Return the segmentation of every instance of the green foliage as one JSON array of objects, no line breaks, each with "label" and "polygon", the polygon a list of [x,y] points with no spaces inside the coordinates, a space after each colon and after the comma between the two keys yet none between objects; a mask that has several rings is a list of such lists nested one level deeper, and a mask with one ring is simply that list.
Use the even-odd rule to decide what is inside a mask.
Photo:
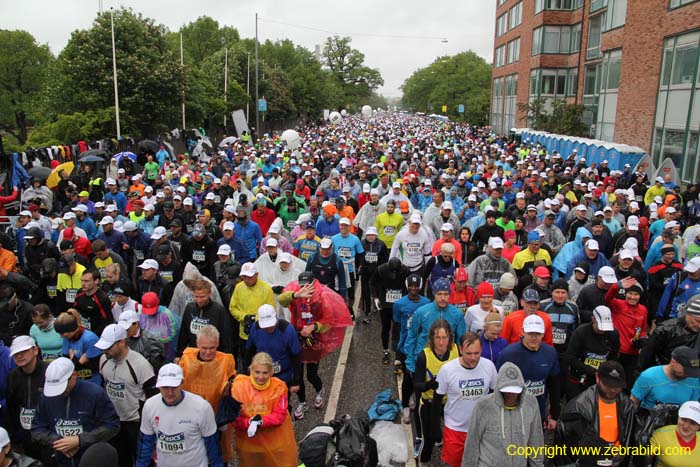
[{"label": "green foliage", "polygon": [[547,101],[541,99],[537,99],[528,104],[519,104],[519,110],[527,115],[532,122],[531,127],[535,130],[546,131],[552,133],[573,136],[589,136],[589,129],[582,120],[584,109],[583,105],[570,104],[562,100],[550,100],[548,105]]},{"label": "green foliage", "polygon": [[363,105],[376,89],[384,83],[379,70],[368,67],[364,63],[364,54],[350,46],[352,38],[335,36],[327,38],[323,51],[323,58],[324,64],[336,81],[342,91],[341,100],[341,107],[350,109]]},{"label": "green foliage", "polygon": [[[415,71],[402,85],[403,95],[401,104],[404,109],[430,113],[445,114],[456,120],[462,120],[477,124],[487,124],[490,100],[491,74],[491,67],[487,62],[472,51],[468,51],[449,57],[441,57],[427,67]],[[465,114],[458,114],[458,104],[465,104]],[[442,112],[442,105],[447,105],[447,112]]]},{"label": "green foliage", "polygon": [[30,131],[26,146],[40,147],[82,140],[88,141],[103,138],[105,134],[114,134],[114,107],[87,112],[68,114],[59,114],[56,120],[36,126]]},{"label": "green foliage", "polygon": [[[128,9],[121,9],[114,12],[114,28],[118,78],[122,133],[129,134],[149,135],[172,127],[176,125],[183,80],[183,71],[166,44],[164,27]],[[65,113],[73,113],[106,108],[114,105],[110,13],[104,13],[96,18],[91,29],[73,32],[67,45],[58,58],[55,90],[50,96],[52,100],[51,106]]]},{"label": "green foliage", "polygon": [[41,95],[41,91],[46,80],[48,68],[54,59],[47,45],[38,45],[32,35],[25,31],[16,31],[0,30],[0,130],[12,135],[19,145],[24,144],[27,138],[28,128],[36,117],[35,106]]}]

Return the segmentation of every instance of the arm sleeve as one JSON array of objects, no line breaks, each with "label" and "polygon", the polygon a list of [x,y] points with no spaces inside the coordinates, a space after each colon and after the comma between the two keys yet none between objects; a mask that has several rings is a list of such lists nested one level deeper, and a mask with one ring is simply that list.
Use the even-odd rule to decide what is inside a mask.
[{"label": "arm sleeve", "polygon": [[220,445],[216,437],[216,433],[209,436],[205,436],[202,438],[206,448],[207,454],[209,461],[209,466],[214,467],[222,467],[224,466]]},{"label": "arm sleeve", "polygon": [[224,310],[223,309],[222,318],[222,324],[223,326],[220,338],[220,351],[229,354],[233,354],[233,325],[231,321],[231,315]]},{"label": "arm sleeve", "polygon": [[278,296],[278,300],[281,306],[286,308],[287,307],[291,304],[293,300],[293,296],[294,292],[292,291],[287,291],[282,293]]},{"label": "arm sleeve", "polygon": [[671,299],[672,291],[676,289],[677,274],[679,273],[675,273],[669,281],[664,290],[661,298],[657,310],[652,310],[651,313],[656,312],[656,317],[661,318],[665,317],[666,313],[666,310]]},{"label": "arm sleeve", "polygon": [[270,414],[262,417],[263,423],[262,428],[280,426],[285,420],[287,416],[289,416],[287,408],[287,396],[285,392],[279,399],[278,403]]},{"label": "arm sleeve", "polygon": [[240,296],[241,295],[239,291],[241,290],[237,285],[232,295],[231,300],[229,306],[229,310],[231,314],[236,320],[240,322],[244,320],[245,315],[244,310],[240,309],[239,303],[241,299]]},{"label": "arm sleeve", "polygon": [[414,371],[415,367],[416,353],[414,348],[416,344],[418,330],[419,326],[417,316],[414,315],[413,321],[411,319],[411,324],[407,331],[406,339],[404,344],[404,348],[406,355],[406,365],[409,371]]},{"label": "arm sleeve", "polygon": [[120,420],[111,401],[104,392],[95,401],[93,416],[97,419],[96,428],[91,431],[78,435],[82,449],[98,442],[105,442],[116,436],[120,428]]},{"label": "arm sleeve", "polygon": [[32,441],[46,447],[51,447],[52,443],[61,437],[55,434],[49,424],[49,421],[45,414],[46,410],[40,399],[32,424],[31,435]]},{"label": "arm sleeve", "polygon": [[181,327],[179,331],[176,353],[176,357],[181,357],[184,350],[187,347],[188,335],[190,327],[190,315],[187,311],[183,312]]},{"label": "arm sleeve", "polygon": [[482,405],[476,404],[472,413],[468,430],[469,435],[467,437],[465,444],[461,465],[466,466],[479,465],[480,440],[482,435],[482,428],[483,424],[481,423],[484,419],[480,414]]},{"label": "arm sleeve", "polygon": [[151,459],[154,451],[156,440],[156,435],[154,434],[147,435],[140,431],[138,440],[137,451],[136,467],[149,467],[151,464]]},{"label": "arm sleeve", "polygon": [[426,383],[425,379],[426,371],[426,357],[424,351],[421,351],[418,355],[415,362],[415,370],[413,374],[413,387],[419,398],[422,393],[426,391]]}]

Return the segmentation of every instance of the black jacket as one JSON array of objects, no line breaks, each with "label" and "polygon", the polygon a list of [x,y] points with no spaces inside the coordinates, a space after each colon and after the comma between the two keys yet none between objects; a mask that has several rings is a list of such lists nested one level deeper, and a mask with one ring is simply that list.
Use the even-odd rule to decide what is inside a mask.
[{"label": "black jacket", "polygon": [[22,272],[28,277],[35,282],[39,282],[41,279],[41,264],[44,259],[49,258],[53,258],[57,260],[60,258],[60,253],[57,247],[50,241],[46,239],[42,239],[36,246],[32,246],[27,243],[25,246],[24,252],[25,260]]},{"label": "black jacket", "polygon": [[642,371],[650,367],[658,365],[664,365],[670,363],[672,350],[679,346],[687,346],[699,350],[700,344],[699,333],[693,331],[687,327],[684,317],[668,320],[657,327],[655,331],[649,338],[648,342],[641,351],[638,362],[639,370]]},{"label": "black jacket", "polygon": [[220,337],[218,350],[222,352],[231,354],[233,351],[233,326],[231,322],[231,316],[228,310],[216,302],[211,301],[206,306],[201,309],[197,307],[196,303],[192,302],[187,305],[183,313],[177,348],[177,357],[181,356],[186,347],[196,347],[196,328],[208,324],[212,325],[218,329],[220,333]]},{"label": "black jacket", "polygon": [[45,376],[45,371],[49,364],[41,360],[39,356],[33,373],[27,374],[20,368],[13,369],[9,376],[6,398],[7,408],[6,414],[7,418],[6,425],[13,441],[22,443],[29,442],[31,438],[29,429],[23,429],[23,425],[30,426],[33,415],[43,391]]}]

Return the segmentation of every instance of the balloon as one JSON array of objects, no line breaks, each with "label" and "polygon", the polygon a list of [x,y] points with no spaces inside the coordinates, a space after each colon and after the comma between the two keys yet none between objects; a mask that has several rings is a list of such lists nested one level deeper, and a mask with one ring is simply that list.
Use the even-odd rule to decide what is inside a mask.
[{"label": "balloon", "polygon": [[362,107],[361,112],[364,117],[368,118],[372,116],[372,108],[368,105],[366,105]]},{"label": "balloon", "polygon": [[301,145],[301,139],[299,133],[294,130],[290,129],[284,131],[281,136],[281,140],[285,143],[290,150],[293,150],[297,148]]},{"label": "balloon", "polygon": [[347,111],[344,109],[342,109],[340,113],[342,117],[348,116],[347,115]]},{"label": "balloon", "polygon": [[329,116],[329,121],[333,124],[337,124],[341,122],[342,118],[341,114],[339,112],[335,111],[333,112],[331,112]]}]

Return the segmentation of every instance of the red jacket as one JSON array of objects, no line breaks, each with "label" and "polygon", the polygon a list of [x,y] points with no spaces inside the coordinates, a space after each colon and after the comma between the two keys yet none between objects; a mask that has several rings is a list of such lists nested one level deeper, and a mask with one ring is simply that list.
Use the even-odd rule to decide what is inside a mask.
[{"label": "red jacket", "polygon": [[257,208],[252,211],[251,216],[251,220],[258,224],[258,225],[264,238],[266,236],[271,225],[275,221],[276,215],[272,209],[266,208],[263,215],[260,215]]},{"label": "red jacket", "polygon": [[[519,342],[523,334],[522,329],[524,320],[526,316],[524,310],[521,309],[513,312],[506,316],[503,322],[502,330],[500,335],[510,344]],[[543,319],[545,326],[545,334],[543,340],[543,342],[553,347],[553,341],[552,324],[550,315],[538,309],[535,313]]]},{"label": "red jacket", "polygon": [[606,294],[605,299],[608,306],[611,310],[614,327],[619,333],[620,345],[620,353],[630,355],[638,355],[640,350],[634,347],[632,341],[637,337],[643,337],[647,336],[647,308],[643,305],[630,306],[627,302],[616,297],[619,290],[618,284],[613,284]]}]

